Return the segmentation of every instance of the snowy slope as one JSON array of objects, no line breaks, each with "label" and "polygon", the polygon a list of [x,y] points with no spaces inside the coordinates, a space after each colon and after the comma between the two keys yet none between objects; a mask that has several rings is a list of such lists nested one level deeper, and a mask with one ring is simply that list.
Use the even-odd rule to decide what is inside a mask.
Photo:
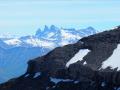
[{"label": "snowy slope", "polygon": [[4,42],[9,45],[17,45],[15,46],[19,45],[18,46],[22,43],[19,39],[15,38],[11,38],[13,39],[5,40]]},{"label": "snowy slope", "polygon": [[97,32],[94,28],[90,27],[83,29],[77,29],[79,30],[72,28],[74,29],[69,29],[59,28],[53,25],[49,26],[51,27],[45,26],[45,28],[43,30],[39,29],[37,31],[35,35],[29,36],[17,37],[13,38],[12,35],[10,38],[10,36],[6,38],[4,36],[3,38],[1,37],[0,43],[0,47],[7,49],[10,48],[17,47],[21,46],[19,47],[38,47],[53,48],[60,46],[62,46],[73,43],[77,42],[77,41],[83,37],[91,35],[97,33]]},{"label": "snowy slope", "polygon": [[[89,52],[91,51],[87,49],[83,50],[81,50],[77,53],[73,56],[75,57],[73,57],[67,62],[66,67],[69,67],[69,65],[77,62],[78,61],[84,60],[83,59],[83,57],[87,55],[88,51]],[[86,64],[86,63],[85,62],[85,64]]]},{"label": "snowy slope", "polygon": [[103,63],[102,68],[104,68],[104,69],[108,67],[109,65],[112,69],[117,68],[118,68],[119,71],[120,69],[120,44],[118,44],[117,48],[116,48],[111,56],[112,57],[110,57],[105,61]]},{"label": "snowy slope", "polygon": [[97,33],[97,32],[94,28],[90,27],[83,29],[73,29],[75,28],[71,29],[59,28],[53,25],[49,27],[48,26],[44,26],[46,27],[42,30],[40,29],[39,28],[35,35],[37,38],[46,40],[51,41],[53,41],[56,45],[61,46],[63,46],[71,43],[75,43],[75,42],[83,37],[91,35]]}]

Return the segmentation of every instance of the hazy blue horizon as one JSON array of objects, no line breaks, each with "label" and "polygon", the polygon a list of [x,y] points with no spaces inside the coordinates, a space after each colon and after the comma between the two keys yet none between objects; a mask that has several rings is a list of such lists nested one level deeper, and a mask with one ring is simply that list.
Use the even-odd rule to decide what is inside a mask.
[{"label": "hazy blue horizon", "polygon": [[116,26],[120,25],[120,11],[119,13],[120,7],[120,0],[76,0],[8,0],[1,0],[0,3],[0,34],[9,33],[15,35],[15,34],[18,35],[34,34],[37,29],[39,28],[43,28],[45,24],[49,26],[53,24],[57,26],[57,27],[72,28],[85,28],[91,26],[98,30],[104,30],[112,28]]}]

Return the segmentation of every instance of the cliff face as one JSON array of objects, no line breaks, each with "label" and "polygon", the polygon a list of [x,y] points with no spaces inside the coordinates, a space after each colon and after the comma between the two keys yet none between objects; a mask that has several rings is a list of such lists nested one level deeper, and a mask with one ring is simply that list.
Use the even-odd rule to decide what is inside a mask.
[{"label": "cliff face", "polygon": [[[45,55],[37,58],[28,62],[28,68],[25,74],[15,79],[11,80],[4,84],[0,85],[0,90],[51,90],[114,90],[115,87],[119,87],[120,85],[120,72],[119,70],[120,68],[118,63],[120,62],[118,53],[119,49],[120,39],[120,27],[118,27],[112,30],[93,35],[80,39],[77,43],[73,44],[71,44],[61,47],[56,48],[52,51]],[[117,54],[117,58],[115,57]],[[70,62],[69,64],[68,66],[68,62]]]}]

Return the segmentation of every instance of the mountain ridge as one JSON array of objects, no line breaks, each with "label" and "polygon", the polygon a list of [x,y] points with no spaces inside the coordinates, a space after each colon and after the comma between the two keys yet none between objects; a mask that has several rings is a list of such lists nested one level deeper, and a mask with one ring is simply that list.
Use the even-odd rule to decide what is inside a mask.
[{"label": "mountain ridge", "polygon": [[[27,63],[29,60],[46,54],[55,48],[61,46],[63,46],[70,43],[74,43],[82,37],[77,35],[79,32],[74,29],[65,29],[67,30],[62,29],[62,30],[57,27],[53,25],[49,27],[47,26],[45,26],[45,33],[44,30],[38,30],[41,31],[36,33],[40,34],[38,33],[42,34],[39,36],[34,35],[24,36],[17,38],[19,37],[11,38],[0,38],[0,68],[5,72],[1,72],[0,78],[1,77],[5,76],[7,78],[3,80],[5,81],[0,80],[3,82],[4,82],[10,79],[11,78],[16,77],[22,75],[25,71],[27,67]],[[61,35],[61,30],[64,33],[62,34]],[[51,31],[54,34],[50,34]],[[53,35],[53,37],[47,37],[50,36]],[[13,67],[15,64],[16,66],[15,68]],[[54,31],[56,29],[57,29],[55,33]],[[19,68],[19,71],[16,69]],[[94,28],[93,31],[94,29],[96,33],[96,31]],[[85,33],[88,34],[89,36],[89,33]],[[20,65],[16,65],[17,64],[18,64]],[[53,30],[51,30],[52,28]],[[92,34],[94,34],[93,32]],[[42,37],[44,36],[44,38]],[[42,35],[43,33],[43,36]]]},{"label": "mountain ridge", "polygon": [[[82,37],[83,37],[97,33],[98,31],[93,28],[94,27],[90,27],[83,29],[77,29],[77,30],[73,28],[74,29],[69,29],[59,28],[54,25],[51,25],[49,28],[46,24],[43,30],[39,29],[37,30],[35,35],[29,36],[25,36],[14,38],[13,37],[9,38],[10,36],[6,39],[3,37],[1,37],[1,39],[3,42],[5,44],[11,47],[11,49],[13,45],[13,47],[17,46],[15,47],[20,46],[24,46],[25,43],[27,45],[28,43],[28,47],[30,45],[34,47],[34,44],[31,43],[31,44],[26,41],[27,40],[33,39],[35,42],[34,38],[35,39],[36,39],[48,41],[53,42],[53,41],[57,43],[54,44],[58,45],[56,44],[59,43],[58,47],[59,46],[63,45],[59,42],[62,42],[63,39],[66,39],[66,43],[65,45],[70,43],[71,42],[76,41]],[[74,37],[67,37],[71,35],[78,35],[73,38],[77,40],[73,40],[71,39]],[[0,42],[0,47],[4,47],[3,46]],[[38,46],[40,46],[39,43],[39,41],[35,41],[37,42],[38,42]],[[65,33],[64,34],[64,35],[61,34]]]},{"label": "mountain ridge", "polygon": [[[0,85],[1,90],[8,90],[6,89],[13,90],[21,89],[26,90],[75,90],[81,90],[79,89],[86,90],[119,90],[120,84],[120,71],[118,66],[112,67],[108,64],[106,68],[103,68],[102,65],[103,65],[105,61],[109,61],[109,58],[113,56],[115,50],[118,49],[119,52],[120,38],[120,29],[119,27],[108,31],[102,32],[97,34],[82,38],[77,42],[73,44],[69,44],[61,47],[58,47],[54,49],[45,55],[42,56],[28,61],[28,67],[26,73],[19,77],[11,80],[5,83]],[[72,58],[76,57],[77,61],[72,63],[67,67],[66,64],[71,60],[75,60],[70,58]],[[90,50],[85,54],[81,54],[82,50]],[[116,62],[116,60],[119,61],[116,57],[115,60],[113,58],[112,62]],[[76,54],[82,55],[82,58],[78,57]],[[82,52],[85,53],[86,53],[86,52]]]}]

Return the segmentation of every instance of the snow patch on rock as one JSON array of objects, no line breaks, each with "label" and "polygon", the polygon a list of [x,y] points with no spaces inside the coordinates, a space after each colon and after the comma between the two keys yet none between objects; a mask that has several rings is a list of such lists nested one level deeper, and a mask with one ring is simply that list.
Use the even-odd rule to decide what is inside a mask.
[{"label": "snow patch on rock", "polygon": [[112,57],[110,57],[105,61],[103,63],[102,68],[104,69],[108,67],[109,66],[113,69],[118,67],[118,70],[120,70],[120,44],[118,44],[117,48],[116,48],[111,56]]},{"label": "snow patch on rock", "polygon": [[39,72],[37,72],[34,77],[35,78],[36,78],[42,74]]},{"label": "snow patch on rock", "polygon": [[74,80],[68,79],[62,79],[54,78],[50,78],[50,80],[56,84],[60,82],[69,82]]},{"label": "snow patch on rock", "polygon": [[82,49],[84,50],[78,50],[80,51],[73,56],[75,57],[73,57],[67,62],[66,67],[69,67],[69,65],[75,63],[75,62],[83,60],[83,57],[87,55],[88,51],[89,52],[91,51],[87,49]]}]

